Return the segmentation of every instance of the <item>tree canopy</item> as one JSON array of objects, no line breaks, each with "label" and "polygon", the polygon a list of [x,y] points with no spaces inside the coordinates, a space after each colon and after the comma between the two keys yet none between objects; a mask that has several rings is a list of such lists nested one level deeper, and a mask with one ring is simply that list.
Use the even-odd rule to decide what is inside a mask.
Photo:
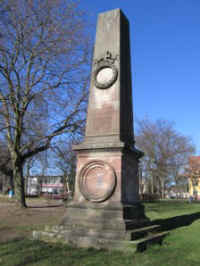
[{"label": "tree canopy", "polygon": [[16,196],[20,199],[21,203],[25,206],[23,186],[23,165],[26,159],[48,148],[52,140],[57,136],[64,133],[68,134],[81,131],[84,125],[87,99],[88,76],[90,65],[91,40],[88,36],[88,25],[85,13],[79,8],[78,1],[62,0],[7,0],[1,2],[0,13],[0,131],[1,137],[7,144],[10,155],[15,183]]},{"label": "tree canopy", "polygon": [[172,122],[165,120],[161,120],[153,121],[149,119],[138,120],[138,130],[136,138],[136,144],[145,154],[145,155],[141,163],[141,166],[143,170],[143,177],[148,188],[151,193],[159,193],[163,198],[164,196],[165,190],[168,185],[174,183],[178,184],[181,174],[188,163],[189,156],[193,154],[195,150],[195,148],[190,138],[179,133],[175,128]]}]

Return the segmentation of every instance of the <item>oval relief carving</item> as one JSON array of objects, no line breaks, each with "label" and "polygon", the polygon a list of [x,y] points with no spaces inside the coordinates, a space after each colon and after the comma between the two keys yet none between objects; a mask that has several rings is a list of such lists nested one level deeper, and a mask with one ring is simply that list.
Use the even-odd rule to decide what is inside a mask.
[{"label": "oval relief carving", "polygon": [[116,175],[114,169],[107,163],[103,161],[91,161],[82,168],[80,172],[79,179],[79,187],[81,192],[86,199],[93,202],[100,202],[104,201],[110,197],[113,193],[116,185]]},{"label": "oval relief carving", "polygon": [[94,74],[95,82],[95,86],[100,89],[106,89],[110,87],[114,84],[117,79],[118,73],[117,68],[113,65],[106,63],[108,64],[103,64],[103,65],[97,68]]},{"label": "oval relief carving", "polygon": [[94,72],[93,79],[94,77],[95,86],[100,89],[106,89],[110,87],[116,82],[118,75],[118,71],[116,66],[115,65],[115,61],[119,61],[119,56],[117,55],[113,56],[111,52],[107,50],[104,55],[104,56],[94,60],[95,71]]}]

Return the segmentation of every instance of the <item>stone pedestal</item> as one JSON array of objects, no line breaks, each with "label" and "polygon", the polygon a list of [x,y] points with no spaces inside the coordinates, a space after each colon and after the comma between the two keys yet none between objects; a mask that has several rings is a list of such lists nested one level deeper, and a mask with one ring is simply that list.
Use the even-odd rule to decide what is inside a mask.
[{"label": "stone pedestal", "polygon": [[77,154],[77,164],[76,189],[74,199],[67,204],[67,211],[62,223],[65,229],[63,236],[65,241],[76,246],[87,247],[94,246],[98,248],[123,248],[124,244],[126,246],[131,239],[131,233],[130,229],[134,229],[146,225],[148,222],[144,214],[144,209],[139,200],[138,188],[139,188],[137,171],[138,167],[138,160],[139,152],[127,149],[122,147],[116,148],[106,148],[87,150],[79,150]]}]

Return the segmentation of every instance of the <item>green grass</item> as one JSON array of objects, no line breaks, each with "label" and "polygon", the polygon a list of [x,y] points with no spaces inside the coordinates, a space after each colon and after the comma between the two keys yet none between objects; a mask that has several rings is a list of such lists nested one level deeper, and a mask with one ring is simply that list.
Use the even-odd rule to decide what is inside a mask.
[{"label": "green grass", "polygon": [[[169,236],[165,238],[164,242],[162,246],[157,245],[149,248],[146,252],[131,254],[129,253],[125,254],[118,252],[113,252],[101,250],[89,249],[83,249],[73,248],[67,245],[52,243],[47,243],[40,241],[33,241],[26,239],[20,239],[2,244],[0,244],[0,265],[5,266],[58,266],[69,266],[99,266],[103,265],[116,266],[124,266],[128,265],[141,266],[169,266],[173,265],[178,266],[187,266],[200,265],[200,219],[199,215],[200,209],[200,204],[194,203],[190,204],[186,202],[182,202],[178,201],[174,202],[164,202],[146,203],[145,206],[147,216],[154,220],[172,221],[170,219],[176,216],[180,216],[178,220],[177,219],[176,229],[171,231]],[[183,226],[185,218],[188,221],[187,226]],[[182,220],[182,224],[178,223]]]},{"label": "green grass", "polygon": [[145,203],[145,211],[148,217],[152,220],[159,219],[163,219],[176,216],[179,215],[191,214],[193,213],[200,212],[200,202],[193,202],[192,204],[187,201],[178,200],[166,201],[168,200],[164,200],[162,201],[158,201],[150,203]]}]

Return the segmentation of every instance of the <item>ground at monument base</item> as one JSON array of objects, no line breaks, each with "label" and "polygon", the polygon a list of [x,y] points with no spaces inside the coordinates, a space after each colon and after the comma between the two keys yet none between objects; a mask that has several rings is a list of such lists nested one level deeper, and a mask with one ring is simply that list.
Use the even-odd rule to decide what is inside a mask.
[{"label": "ground at monument base", "polygon": [[[144,253],[122,253],[118,251],[110,251],[91,249],[73,248],[69,245],[58,243],[47,243],[40,241],[33,241],[25,239],[12,240],[8,242],[0,243],[0,266],[50,266],[57,265],[64,266],[68,265],[73,266],[122,266],[158,266],[156,265],[169,266],[173,265],[180,266],[199,266],[200,256],[199,250],[200,242],[199,238],[200,216],[200,204],[196,203],[191,203],[180,201],[158,201],[160,202],[145,203],[145,208],[147,216],[153,221],[157,221],[162,222],[163,226],[168,224],[173,231],[164,240],[162,246],[158,245],[151,246]],[[9,225],[9,229],[7,232],[16,230],[21,235],[22,231],[17,229],[21,226],[25,230],[29,230],[30,226],[30,219],[37,224],[31,228],[37,230],[39,225],[44,227],[45,224],[52,224],[53,219],[56,225],[56,219],[60,220],[60,216],[62,216],[62,207],[56,208],[47,208],[44,214],[47,219],[40,215],[42,209],[33,208],[29,210],[32,215],[28,218],[25,214],[27,210],[23,210],[20,215],[24,215],[25,219],[16,219],[14,224],[13,217],[15,211],[15,207],[13,203],[9,203],[9,213],[13,215],[7,215],[8,206],[2,206],[0,197],[0,209],[1,233],[6,233],[6,225]],[[48,219],[51,215],[52,220]]]}]

